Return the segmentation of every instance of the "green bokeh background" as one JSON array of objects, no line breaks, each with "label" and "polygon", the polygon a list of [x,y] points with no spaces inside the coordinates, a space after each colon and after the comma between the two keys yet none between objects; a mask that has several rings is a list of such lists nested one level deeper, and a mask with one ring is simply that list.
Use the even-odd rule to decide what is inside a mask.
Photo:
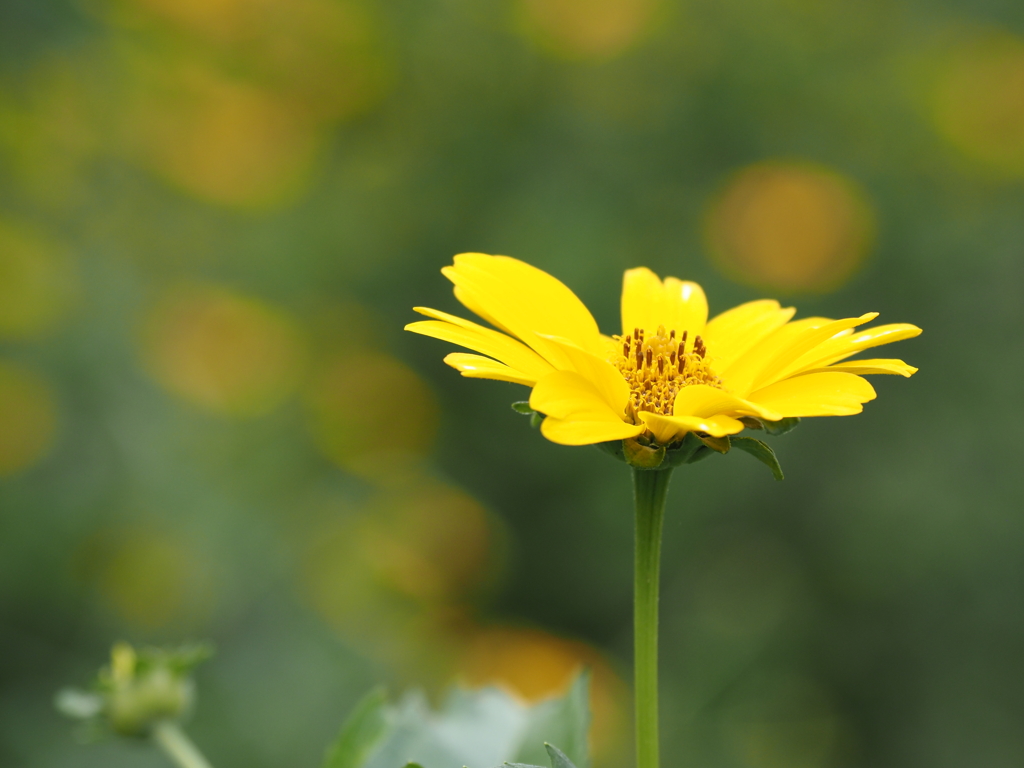
[{"label": "green bokeh background", "polygon": [[[497,679],[529,696],[557,689],[576,660],[598,665],[603,693],[598,765],[629,765],[631,532],[629,472],[595,450],[549,445],[507,406],[526,395],[517,385],[463,379],[440,361],[448,345],[402,332],[416,304],[464,313],[438,270],[463,250],[515,255],[561,278],[614,333],[622,269],[642,265],[703,284],[714,312],[767,294],[797,304],[801,314],[846,317],[877,309],[883,322],[914,322],[926,332],[892,351],[922,369],[914,378],[876,377],[879,398],[855,418],[813,419],[773,443],[788,475],[783,484],[744,454],[679,469],[670,496],[663,557],[663,720],[665,764],[715,768],[1007,768],[1024,764],[1024,524],[1019,451],[1024,307],[1024,10],[1014,2],[838,2],[729,0],[558,2],[198,0],[4,0],[0,5],[0,765],[21,767],[164,765],[150,747],[113,742],[81,747],[51,705],[55,689],[87,681],[117,638],[144,644],[210,638],[219,654],[198,671],[200,703],[190,730],[217,767],[314,766],[348,710],[376,682],[440,693],[452,679]],[[826,290],[793,290],[723,266],[704,233],[715,199],[738,171],[768,161],[825,169],[847,181],[875,224],[864,262]]]}]

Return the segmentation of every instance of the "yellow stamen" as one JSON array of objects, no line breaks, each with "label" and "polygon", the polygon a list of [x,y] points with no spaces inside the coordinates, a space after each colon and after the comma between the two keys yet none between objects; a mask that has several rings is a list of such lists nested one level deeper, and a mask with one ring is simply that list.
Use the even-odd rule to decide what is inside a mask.
[{"label": "yellow stamen", "polygon": [[644,329],[638,328],[631,335],[612,337],[622,344],[622,355],[612,361],[630,386],[630,399],[627,412],[633,423],[639,423],[637,415],[641,411],[672,415],[675,398],[682,387],[697,384],[704,384],[722,389],[721,382],[711,369],[707,359],[707,349],[700,335],[694,338],[691,349],[687,351],[687,331],[682,332],[677,342],[675,329],[668,331],[660,325],[656,333],[646,339]]}]

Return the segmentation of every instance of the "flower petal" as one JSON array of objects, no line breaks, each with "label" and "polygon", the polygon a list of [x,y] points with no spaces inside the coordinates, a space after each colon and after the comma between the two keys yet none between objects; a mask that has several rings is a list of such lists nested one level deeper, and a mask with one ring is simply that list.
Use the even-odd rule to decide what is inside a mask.
[{"label": "flower petal", "polygon": [[438,318],[438,321],[422,321],[405,326],[405,330],[451,342],[495,358],[509,366],[537,379],[553,370],[552,366],[535,352],[514,338],[455,316],[425,308],[415,308],[422,314]]},{"label": "flower petal", "polygon": [[644,426],[635,426],[624,422],[592,421],[578,421],[548,417],[541,423],[541,433],[549,440],[557,444],[577,446],[630,438],[641,434],[644,430]]},{"label": "flower petal", "polygon": [[581,349],[565,339],[545,335],[544,337],[560,347],[576,371],[593,385],[607,404],[618,414],[624,413],[630,394],[629,386],[618,369],[606,360]]},{"label": "flower petal", "polygon": [[498,380],[531,386],[536,382],[534,378],[490,358],[477,355],[462,353],[451,353],[444,358],[444,362],[459,371],[464,377]]},{"label": "flower petal", "polygon": [[706,385],[690,385],[682,388],[677,395],[673,407],[673,415],[677,417],[693,417],[706,418],[721,414],[728,415],[745,415],[754,416],[770,421],[776,421],[784,417],[770,408],[738,397],[731,393]]},{"label": "flower petal", "polygon": [[683,331],[688,331],[691,340],[703,332],[707,318],[708,308],[706,297],[702,288],[696,283],[669,277],[662,282],[655,273],[645,267],[627,270],[624,274],[623,289],[621,301],[622,334],[631,334],[635,328],[642,328],[650,334],[654,333],[660,325],[681,335]]},{"label": "flower petal", "polygon": [[813,367],[826,366],[847,358],[866,349],[918,336],[922,331],[916,326],[909,324],[888,324],[830,339],[808,353],[797,361],[797,372],[802,372]]},{"label": "flower petal", "polygon": [[805,332],[799,335],[771,359],[754,379],[751,384],[751,390],[762,388],[796,373],[799,367],[799,361],[806,354],[826,341],[838,336],[842,338],[852,328],[872,320],[879,315],[875,312],[869,312],[859,317],[836,320]]},{"label": "flower petal", "polygon": [[708,322],[702,334],[714,367],[724,371],[743,354],[769,334],[787,323],[795,312],[795,308],[781,308],[776,300],[759,300],[740,305],[718,315]]},{"label": "flower petal", "polygon": [[638,415],[652,433],[658,443],[665,445],[683,437],[687,432],[694,431],[703,432],[716,437],[720,437],[738,433],[744,429],[743,423],[729,416],[719,415],[704,418],[695,416],[671,416],[647,412],[643,412]]},{"label": "flower petal", "polygon": [[[456,256],[453,265],[441,270],[456,286],[456,297],[473,311],[516,336],[548,359],[549,344],[535,334],[549,334],[567,338],[580,347],[595,354],[601,354],[603,344],[597,324],[588,310],[572,291],[554,277],[521,261],[503,256],[469,253]],[[552,362],[557,363],[559,359],[556,353]]]},{"label": "flower petal", "polygon": [[801,375],[825,371],[840,371],[862,375],[873,374],[891,374],[909,377],[918,371],[918,368],[908,365],[904,361],[896,359],[865,359],[841,362],[830,366],[814,368],[801,373]]},{"label": "flower petal", "polygon": [[[809,331],[833,322],[830,318],[810,317],[787,323],[768,334],[752,347],[735,359],[731,365],[714,368],[723,382],[730,390],[744,395],[751,390],[751,384],[755,378],[773,358],[800,336]],[[714,353],[709,348],[709,355]]]},{"label": "flower petal", "polygon": [[592,421],[617,421],[624,422],[624,411],[625,402],[618,408],[608,402],[603,394],[594,383],[578,373],[570,371],[555,371],[539,380],[531,392],[530,405],[534,410],[556,418]]},{"label": "flower petal", "polygon": [[875,391],[866,380],[851,373],[826,371],[798,376],[780,381],[749,395],[747,399],[776,411],[784,417],[799,417],[841,415],[849,415],[861,412],[863,403],[874,399]]}]

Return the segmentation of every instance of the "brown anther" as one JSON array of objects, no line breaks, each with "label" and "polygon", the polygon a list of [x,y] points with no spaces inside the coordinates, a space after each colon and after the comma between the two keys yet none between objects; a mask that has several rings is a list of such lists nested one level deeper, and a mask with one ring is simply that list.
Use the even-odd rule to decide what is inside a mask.
[{"label": "brown anther", "polygon": [[684,331],[681,337],[680,344],[680,352],[682,355],[685,351],[685,347],[687,340],[688,335],[688,331]]},{"label": "brown anther", "polygon": [[653,351],[649,346],[646,350],[646,365],[651,368],[653,359]]},{"label": "brown anther", "polygon": [[677,352],[674,348],[670,356],[670,363],[671,365],[675,365],[677,358]]},{"label": "brown anther", "polygon": [[638,344],[635,351],[636,365],[637,370],[642,367],[643,359],[643,350],[642,345]]},{"label": "brown anther", "polygon": [[698,335],[695,339],[694,344],[694,351],[702,360],[705,356],[706,350],[702,338]]},{"label": "brown anther", "polygon": [[628,358],[630,350],[630,345],[627,336],[627,340],[623,344],[623,357]]},{"label": "brown anther", "polygon": [[676,331],[674,329],[670,331],[669,338],[674,341],[676,335]]}]

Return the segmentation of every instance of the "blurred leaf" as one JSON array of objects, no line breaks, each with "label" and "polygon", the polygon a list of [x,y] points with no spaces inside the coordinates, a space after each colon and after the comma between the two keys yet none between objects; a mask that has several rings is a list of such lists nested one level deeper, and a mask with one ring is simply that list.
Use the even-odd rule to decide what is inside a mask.
[{"label": "blurred leaf", "polygon": [[780,465],[772,449],[765,443],[759,440],[753,438],[733,437],[731,442],[732,446],[748,453],[756,458],[770,468],[776,480],[780,481],[784,479],[784,475]]},{"label": "blurred leaf", "polygon": [[[567,756],[562,751],[550,744],[545,744],[551,763],[551,768],[577,768]],[[530,765],[522,763],[505,763],[506,768],[543,768],[540,766]]]},{"label": "blurred leaf", "polygon": [[577,768],[572,762],[562,751],[550,744],[544,744],[550,757],[552,768]]},{"label": "blurred leaf", "polygon": [[530,707],[495,687],[476,690],[454,689],[438,712],[431,711],[423,692],[414,691],[406,694],[398,704],[388,705],[379,691],[368,696],[348,720],[322,768],[393,768],[415,758],[420,768],[450,768],[457,766],[484,768],[512,760],[530,764],[544,759],[546,741],[557,741],[565,746],[580,768],[587,767],[586,745],[589,722],[589,675],[579,675],[565,697],[548,699]]},{"label": "blurred leaf", "polygon": [[521,750],[513,757],[522,761],[542,761],[545,755],[540,746],[550,742],[561,744],[567,753],[573,756],[579,768],[587,768],[588,759],[587,754],[590,719],[589,702],[589,673],[584,672],[577,677],[565,697],[547,700],[535,706],[527,728],[521,740]]},{"label": "blurred leaf", "polygon": [[103,704],[101,697],[95,694],[76,689],[66,688],[61,690],[56,694],[54,703],[56,708],[61,714],[74,719],[88,719],[97,716],[102,709]]},{"label": "blurred leaf", "polygon": [[386,718],[386,694],[382,688],[376,688],[364,697],[342,727],[341,731],[335,742],[328,750],[322,768],[355,768],[365,764],[371,753],[385,735],[388,726]]}]

